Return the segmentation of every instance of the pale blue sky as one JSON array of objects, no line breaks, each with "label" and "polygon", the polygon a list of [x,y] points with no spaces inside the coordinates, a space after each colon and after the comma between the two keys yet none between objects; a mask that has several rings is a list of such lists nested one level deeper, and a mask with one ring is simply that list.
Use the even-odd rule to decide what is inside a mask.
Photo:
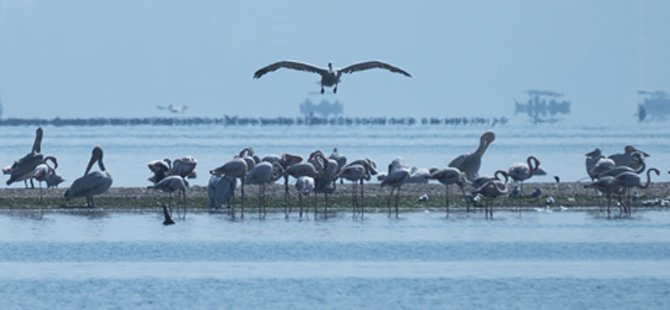
[{"label": "pale blue sky", "polygon": [[633,122],[638,89],[670,89],[670,1],[564,1],[497,1],[493,0],[433,1],[231,1],[125,0],[95,1],[33,0],[0,0],[0,87],[5,117],[161,116],[155,105],[188,105],[190,116],[253,115],[261,116],[298,115],[298,104],[311,92],[319,91],[317,75],[287,70],[274,72],[254,81],[252,72],[275,61],[292,58],[324,67],[331,60],[336,67],[371,59],[388,61],[412,73],[413,79],[379,70],[346,75],[336,96],[345,106],[345,114],[356,116],[463,116],[512,116],[514,98],[525,99],[524,89],[535,88],[564,92],[573,103],[572,122],[585,123],[598,111],[607,110],[608,120]]}]

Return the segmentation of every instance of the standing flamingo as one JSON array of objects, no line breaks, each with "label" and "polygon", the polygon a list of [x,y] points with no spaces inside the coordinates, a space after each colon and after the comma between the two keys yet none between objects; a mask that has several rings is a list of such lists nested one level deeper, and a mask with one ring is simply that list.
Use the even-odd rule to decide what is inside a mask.
[{"label": "standing flamingo", "polygon": [[473,178],[477,177],[481,164],[481,160],[485,152],[490,145],[495,139],[495,134],[490,131],[483,133],[480,139],[480,143],[477,149],[473,153],[461,155],[450,162],[448,166],[456,168],[465,173],[468,180],[472,180]]},{"label": "standing flamingo", "polygon": [[[106,169],[103,163],[103,151],[99,146],[95,146],[92,151],[92,154],[83,176],[75,180],[69,189],[64,193],[64,197],[67,199],[82,197],[86,197],[86,202],[88,207],[95,207],[93,196],[107,192],[111,186],[113,181],[112,177]],[[90,172],[91,168],[97,161],[100,171],[96,171]]]},{"label": "standing flamingo", "polygon": [[449,185],[455,184],[459,186],[464,197],[465,193],[464,187],[466,183],[466,178],[465,174],[456,168],[450,167],[442,169],[433,169],[429,177],[436,180],[445,186],[445,196],[446,216],[449,217]]},{"label": "standing flamingo", "polygon": [[486,217],[492,219],[493,215],[492,200],[496,198],[507,194],[508,190],[506,184],[500,181],[496,180],[492,180],[487,182],[483,185],[474,191],[475,194],[478,194],[488,199],[485,207],[485,211]]},{"label": "standing flamingo", "polygon": [[[241,201],[242,219],[244,212],[244,178],[248,170],[247,162],[244,160],[239,158],[235,158],[221,166],[209,171],[214,176],[220,177],[224,175],[240,179],[241,183],[240,187],[241,195]],[[234,219],[235,213],[234,206],[231,211]]]},{"label": "standing flamingo", "polygon": [[338,173],[337,177],[343,179],[347,180],[352,181],[352,216],[355,218],[359,212],[362,219],[364,216],[364,207],[365,206],[361,207],[357,198],[358,196],[356,185],[360,182],[361,186],[362,186],[364,180],[371,180],[371,175],[369,170],[366,166],[359,164],[355,164],[351,165],[347,165]]},{"label": "standing flamingo", "polygon": [[387,186],[391,187],[391,191],[387,200],[388,214],[390,217],[391,213],[391,199],[392,199],[394,190],[396,191],[395,202],[395,210],[396,218],[398,218],[399,209],[398,211],[399,193],[401,188],[403,184],[405,184],[410,177],[410,170],[402,165],[401,165],[399,160],[394,160],[388,167],[388,172],[385,178],[381,183],[382,188]]},{"label": "standing flamingo", "polygon": [[526,163],[516,163],[511,166],[508,170],[507,175],[511,178],[516,182],[520,182],[520,196],[523,192],[523,182],[528,179],[532,177],[538,170],[540,165],[540,161],[534,156],[528,156]]},{"label": "standing flamingo", "polygon": [[646,183],[643,184],[639,175],[635,173],[631,172],[625,172],[615,176],[615,181],[622,187],[626,190],[627,194],[627,202],[624,206],[624,213],[631,215],[631,210],[630,201],[631,203],[630,194],[630,188],[637,187],[643,189],[648,188],[651,182],[650,173],[654,172],[657,176],[660,175],[660,171],[655,168],[648,169],[646,174],[647,178]]},{"label": "standing flamingo", "polygon": [[[288,167],[284,173],[285,204],[285,217],[288,217],[291,212],[291,208],[289,202],[288,180],[290,176],[296,179],[303,177],[308,177],[313,179],[317,177],[319,173],[312,163],[308,162],[303,163],[297,163]],[[300,214],[302,218],[302,206]]]},{"label": "standing flamingo", "polygon": [[267,204],[265,195],[266,185],[280,178],[283,174],[283,170],[278,163],[271,164],[268,162],[261,162],[252,169],[246,173],[243,184],[254,185],[259,185],[259,191],[258,195],[259,199],[259,219],[265,218],[266,214],[266,208]]},{"label": "standing flamingo", "polygon": [[[189,185],[187,181],[182,177],[177,175],[173,175],[164,178],[160,181],[154,185],[148,187],[149,189],[160,190],[168,194],[169,198],[169,208],[171,212],[173,204],[179,217],[180,213],[182,218],[185,218],[186,214],[186,191]],[[177,201],[176,206],[173,202],[172,194],[176,193],[177,197]]]}]

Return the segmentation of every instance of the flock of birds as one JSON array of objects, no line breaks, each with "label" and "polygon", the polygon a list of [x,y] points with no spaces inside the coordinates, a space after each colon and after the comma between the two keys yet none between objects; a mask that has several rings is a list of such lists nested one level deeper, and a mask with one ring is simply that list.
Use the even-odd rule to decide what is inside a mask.
[{"label": "flock of birds", "polygon": [[[389,216],[397,217],[400,192],[403,185],[409,183],[425,183],[434,179],[445,186],[445,209],[449,216],[449,187],[454,184],[459,188],[469,212],[471,202],[482,201],[487,219],[493,217],[492,201],[500,196],[523,197],[523,183],[534,176],[547,174],[540,166],[540,160],[530,155],[525,162],[514,164],[506,170],[497,170],[493,176],[478,175],[483,155],[495,139],[495,133],[488,131],[481,136],[478,147],[471,153],[458,156],[445,168],[420,169],[407,167],[400,159],[392,160],[385,172],[380,172],[373,160],[366,158],[350,161],[335,148],[327,157],[320,149],[313,152],[305,160],[299,155],[286,153],[279,155],[272,154],[261,158],[248,146],[221,165],[210,170],[210,180],[208,186],[208,207],[215,210],[226,203],[231,216],[236,215],[234,194],[239,180],[239,194],[240,216],[244,218],[245,198],[245,186],[253,185],[258,186],[259,217],[264,218],[267,211],[266,186],[283,179],[285,217],[289,217],[292,212],[289,179],[294,179],[299,203],[299,218],[307,214],[303,206],[303,196],[323,194],[325,199],[324,218],[328,215],[329,198],[336,190],[338,182],[352,181],[351,194],[352,214],[354,218],[363,218],[366,206],[360,203],[365,194],[364,185],[375,176],[381,183],[381,187],[390,189],[386,202]],[[631,214],[631,188],[649,188],[652,173],[659,175],[659,169],[651,168],[646,170],[646,183],[640,176],[646,169],[645,159],[650,155],[632,146],[625,146],[624,152],[606,157],[599,148],[586,154],[586,170],[591,180],[585,187],[596,189],[607,201],[607,212],[610,213],[611,200],[616,199],[622,215]],[[153,175],[147,179],[153,184],[148,188],[166,192],[169,196],[169,205],[163,207],[167,223],[172,222],[173,209],[182,218],[186,213],[186,195],[189,185],[188,180],[196,177],[197,160],[190,155],[173,160],[166,159],[150,161],[147,165]],[[65,180],[57,174],[58,159],[51,155],[46,156],[41,153],[43,129],[38,127],[31,152],[4,169],[2,173],[9,174],[7,185],[22,181],[34,188],[33,180],[46,183],[48,187],[56,187]],[[93,197],[107,192],[114,181],[103,163],[103,149],[95,145],[83,175],[75,180],[63,195],[65,199],[85,198],[87,207],[95,207]],[[528,197],[540,197],[536,190]],[[548,197],[547,205],[553,204],[553,198]],[[510,178],[517,187],[511,188]],[[99,169],[92,171],[96,162]],[[318,212],[314,204],[314,217]],[[555,176],[556,183],[561,180]]]}]

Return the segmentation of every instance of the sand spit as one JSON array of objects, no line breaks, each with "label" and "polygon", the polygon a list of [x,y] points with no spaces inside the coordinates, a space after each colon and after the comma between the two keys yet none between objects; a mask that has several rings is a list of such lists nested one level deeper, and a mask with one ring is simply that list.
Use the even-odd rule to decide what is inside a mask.
[{"label": "sand spit", "polygon": [[[502,198],[494,201],[494,205],[504,207],[545,207],[547,198],[554,197],[554,207],[593,207],[601,205],[603,199],[595,195],[592,189],[584,188],[585,183],[529,183],[524,185],[524,198]],[[84,199],[65,200],[62,195],[66,189],[41,189],[5,188],[0,190],[0,209],[32,209],[80,207],[85,204]],[[97,208],[128,210],[132,209],[155,208],[168,202],[167,194],[141,187],[111,188],[106,194],[94,197]],[[403,209],[414,208],[444,208],[444,187],[439,184],[408,184],[402,187],[400,203]],[[636,189],[632,191],[637,199],[637,206],[658,207],[667,205],[670,195],[670,182],[653,183],[648,189]],[[377,184],[365,184],[365,199],[363,203],[366,208],[386,208],[386,198],[390,189],[383,189]],[[336,193],[329,198],[331,208],[347,209],[351,207],[351,184],[338,184]],[[206,209],[207,201],[207,187],[195,186],[187,191],[187,205],[189,209]],[[283,185],[274,184],[267,187],[268,209],[284,209]],[[457,187],[453,186],[450,189],[450,207],[455,208],[466,206]],[[245,190],[247,207],[256,207],[258,190],[256,186],[246,186]],[[292,185],[291,190],[291,204],[294,209],[298,207],[298,197]],[[314,207],[314,199],[313,195],[305,200],[305,207]],[[529,197],[537,187],[544,193],[538,198]],[[323,195],[319,195],[318,206],[323,208]],[[427,201],[419,201],[419,197],[425,194],[429,197]],[[239,188],[237,188],[235,204],[239,203]]]}]

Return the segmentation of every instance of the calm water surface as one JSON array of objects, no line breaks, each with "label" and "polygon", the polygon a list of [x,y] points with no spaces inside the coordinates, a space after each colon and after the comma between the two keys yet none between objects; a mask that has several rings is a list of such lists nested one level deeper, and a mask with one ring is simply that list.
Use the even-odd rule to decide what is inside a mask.
[{"label": "calm water surface", "polygon": [[326,220],[285,220],[282,214],[271,214],[262,222],[251,217],[243,222],[232,222],[223,214],[193,213],[173,226],[163,227],[160,212],[111,212],[99,211],[66,213],[41,211],[3,211],[0,215],[0,295],[4,309],[19,308],[317,308],[478,308],[545,309],[585,308],[615,309],[670,309],[670,212],[663,210],[635,212],[631,219],[608,219],[597,212],[525,212],[520,217],[517,213],[497,212],[493,221],[484,220],[482,214],[454,214],[446,220],[442,213],[420,212],[404,213],[399,220],[387,218],[385,214],[369,214],[365,220],[352,220],[346,211]]}]

